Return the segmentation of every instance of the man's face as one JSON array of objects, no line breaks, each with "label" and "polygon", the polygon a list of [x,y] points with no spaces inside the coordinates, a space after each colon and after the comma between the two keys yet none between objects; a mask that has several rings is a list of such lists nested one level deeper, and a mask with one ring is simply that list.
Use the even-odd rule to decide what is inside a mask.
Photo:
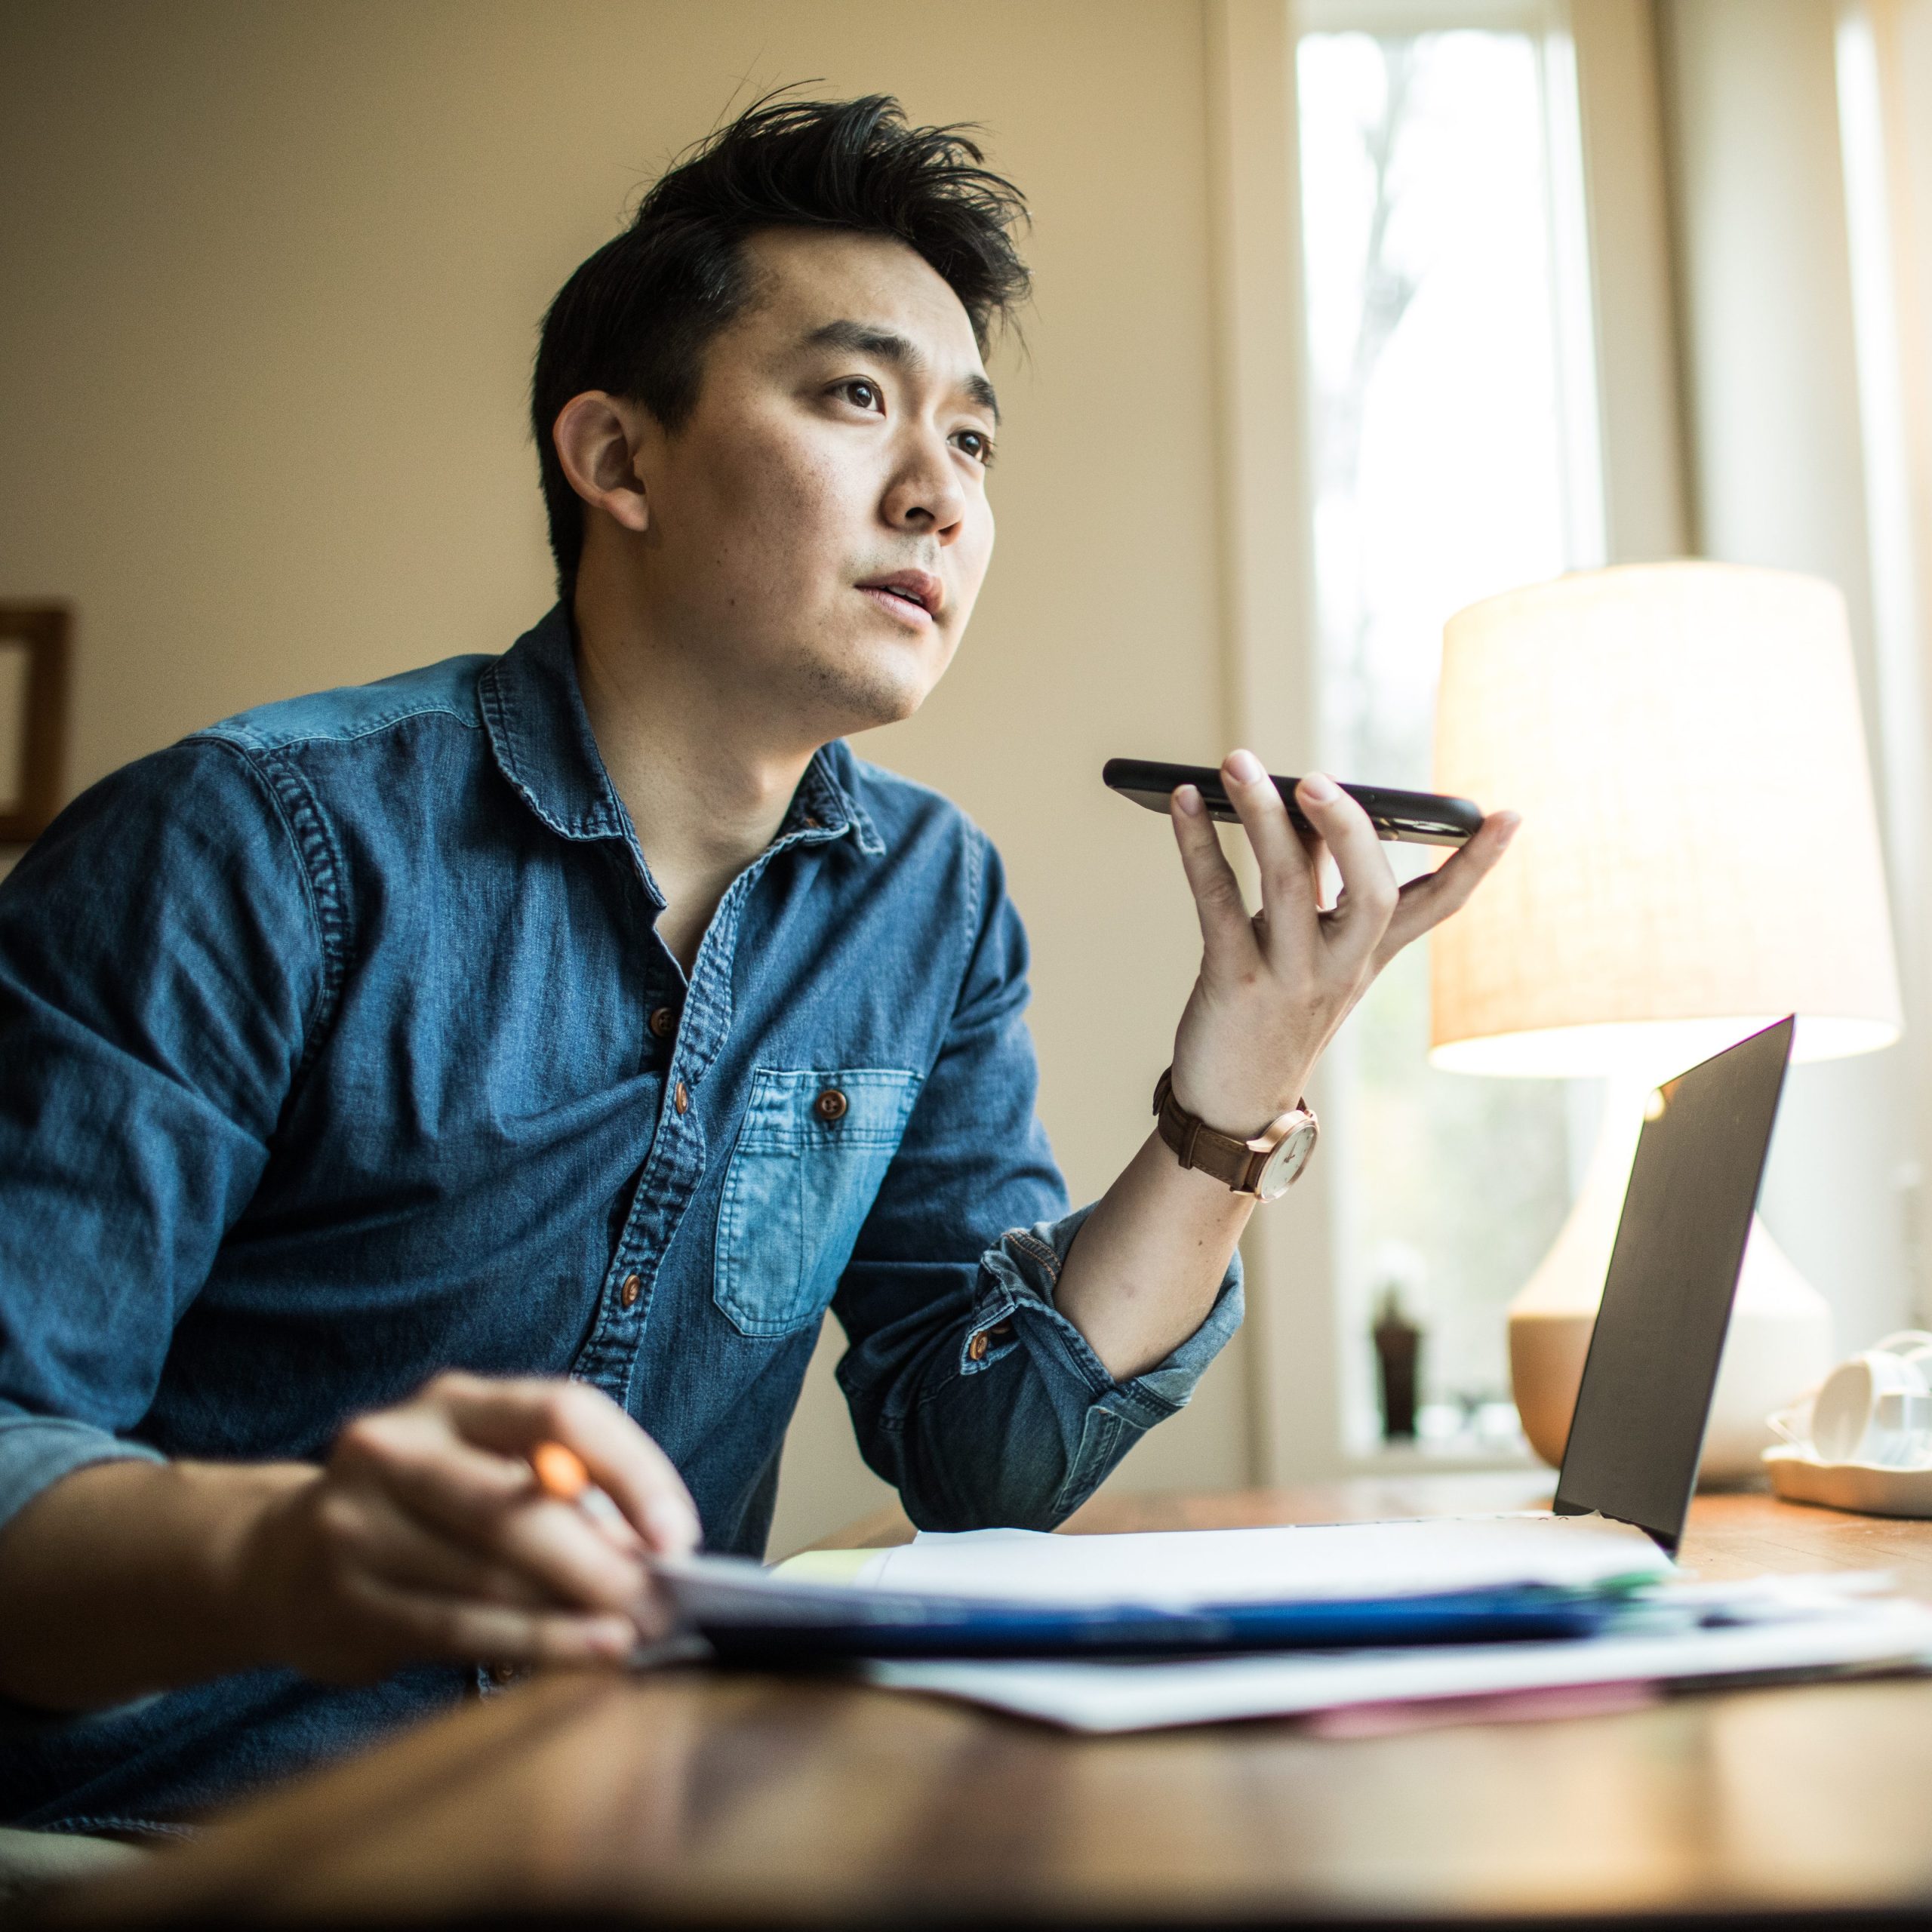
[{"label": "man's face", "polygon": [[986,486],[998,414],[966,313],[946,281],[911,248],[884,238],[779,229],[754,235],[746,245],[755,291],[745,311],[708,346],[694,413],[674,435],[648,434],[638,464],[650,518],[635,556],[640,592],[658,635],[696,654],[782,734],[795,724],[812,742],[904,717],[915,711],[949,664],[969,617],[990,556],[995,530]]}]

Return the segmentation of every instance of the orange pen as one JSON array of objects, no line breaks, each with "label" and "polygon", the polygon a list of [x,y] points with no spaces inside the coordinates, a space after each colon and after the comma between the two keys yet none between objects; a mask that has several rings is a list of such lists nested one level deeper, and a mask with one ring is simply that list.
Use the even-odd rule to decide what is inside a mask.
[{"label": "orange pen", "polygon": [[558,1500],[575,1504],[607,1531],[616,1532],[626,1544],[635,1544],[636,1534],[611,1497],[592,1481],[586,1464],[576,1453],[559,1441],[549,1441],[540,1444],[528,1457],[539,1487],[549,1496]]}]

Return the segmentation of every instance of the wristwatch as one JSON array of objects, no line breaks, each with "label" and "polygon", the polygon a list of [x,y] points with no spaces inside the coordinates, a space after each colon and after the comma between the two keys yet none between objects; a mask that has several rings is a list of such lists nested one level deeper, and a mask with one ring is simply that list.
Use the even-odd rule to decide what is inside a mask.
[{"label": "wristwatch", "polygon": [[1245,1140],[1219,1133],[1181,1106],[1173,1094],[1171,1068],[1162,1073],[1155,1091],[1154,1108],[1161,1139],[1177,1155],[1181,1168],[1197,1169],[1226,1183],[1231,1190],[1265,1201],[1277,1198],[1301,1175],[1313,1151],[1319,1134],[1316,1117],[1303,1102],[1277,1117],[1254,1137]]}]

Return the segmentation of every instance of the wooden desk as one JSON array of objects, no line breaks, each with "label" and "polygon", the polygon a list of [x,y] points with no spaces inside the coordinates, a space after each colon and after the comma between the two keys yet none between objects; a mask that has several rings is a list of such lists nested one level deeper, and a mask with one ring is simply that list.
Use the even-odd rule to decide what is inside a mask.
[{"label": "wooden desk", "polygon": [[[214,1916],[356,1921],[534,1915],[718,1924],[1235,1923],[1698,1914],[1759,1921],[1774,1912],[1932,1916],[1932,1681],[1893,1680],[1690,1695],[1616,1717],[1454,1728],[1340,1743],[1272,1721],[1110,1739],[1075,1739],[1012,1718],[839,1683],[686,1670],[630,1679],[561,1674],[531,1681],[235,1811],[200,1842],[71,1901],[86,1921]],[[1686,1540],[1685,1561],[1711,1577],[1831,1567],[1884,1567],[1932,1598],[1932,1527],[1806,1510],[1757,1495],[1701,1499]],[[1380,1481],[1209,1497],[1100,1497],[1076,1521],[1088,1531],[1328,1520],[1528,1506],[1548,1482],[1484,1478]],[[881,1517],[861,1527],[873,1542],[903,1536],[903,1523]]]}]

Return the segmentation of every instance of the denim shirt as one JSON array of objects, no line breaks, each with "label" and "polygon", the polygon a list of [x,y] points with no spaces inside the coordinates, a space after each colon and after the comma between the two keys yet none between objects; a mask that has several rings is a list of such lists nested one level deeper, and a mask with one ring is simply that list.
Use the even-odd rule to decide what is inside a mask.
[{"label": "denim shirt", "polygon": [[[561,608],[500,657],[474,657],[244,714],[123,769],[72,805],[0,886],[0,1524],[60,1476],[109,1458],[318,1459],[350,1415],[405,1398],[438,1369],[577,1377],[605,1390],[664,1447],[692,1490],[710,1549],[762,1552],[786,1429],[827,1308],[848,1338],[838,1373],[865,1457],[924,1526],[1054,1525],[1087,1497],[1146,1428],[1178,1408],[1241,1317],[1238,1263],[1203,1327],[1152,1372],[1117,1384],[1053,1298],[1078,1223],[1036,1118],[1023,932],[988,840],[941,798],[829,745],[812,759],[777,837],[724,894],[688,978],[654,928],[663,901],[593,743]],[[358,1690],[260,1670],[74,1721],[14,1712],[0,1736],[0,1818],[82,1829],[148,1825],[355,1742],[377,1726],[451,1698],[475,1672],[426,1666]]]}]

